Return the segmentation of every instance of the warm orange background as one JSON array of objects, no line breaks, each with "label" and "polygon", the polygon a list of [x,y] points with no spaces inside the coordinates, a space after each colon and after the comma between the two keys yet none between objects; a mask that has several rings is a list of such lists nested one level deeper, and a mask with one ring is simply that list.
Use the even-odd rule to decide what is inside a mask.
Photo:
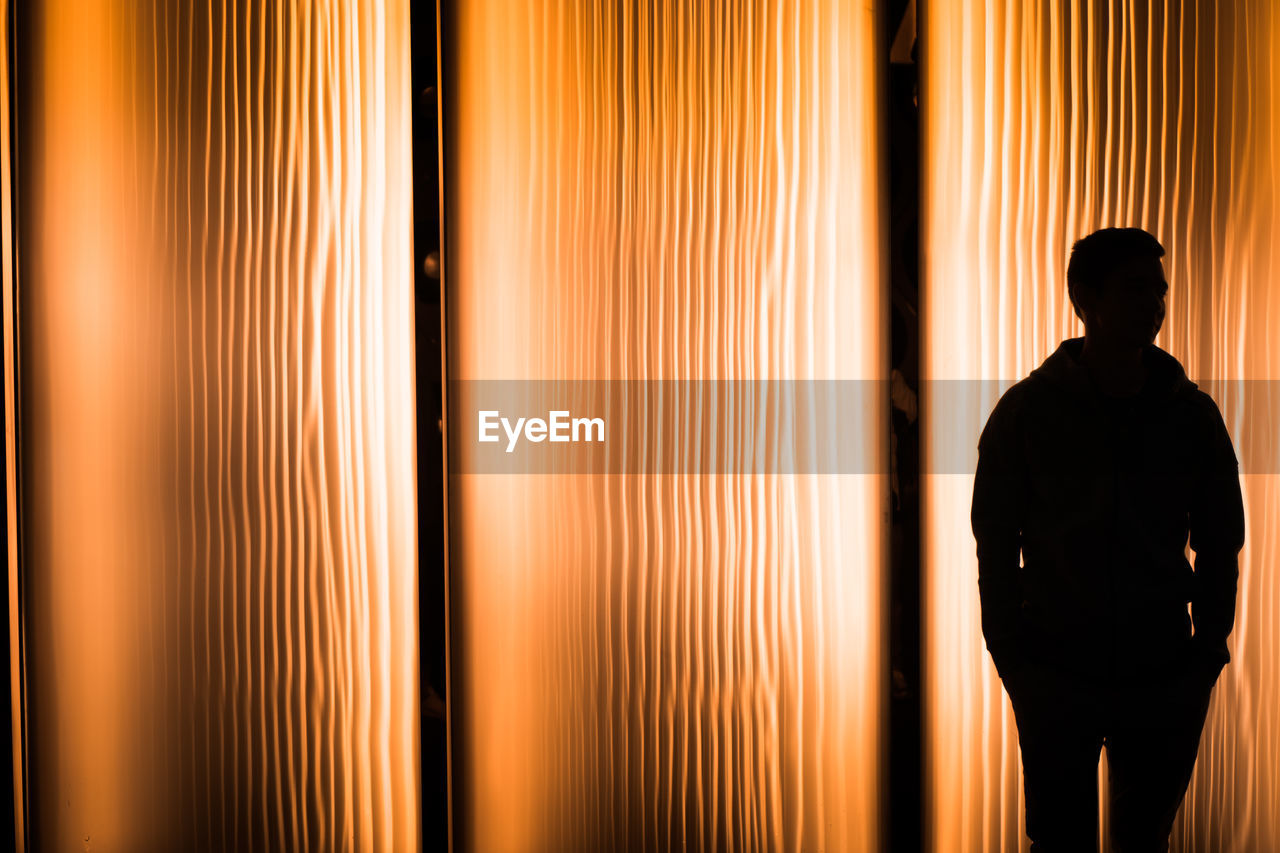
[{"label": "warm orange background", "polygon": [[405,3],[249,4],[47,0],[18,9],[18,104],[17,283],[6,278],[6,307],[15,309],[18,348],[6,327],[8,386],[18,390],[19,480],[10,482],[10,503],[21,511],[21,608],[26,675],[15,706],[25,717],[25,833],[33,849],[86,850],[413,849],[419,842],[417,596],[415,512],[408,10]]},{"label": "warm orange background", "polygon": [[[450,379],[883,379],[888,373],[877,84],[884,55],[872,13],[864,3],[601,3],[462,3],[445,33],[445,94],[447,367]],[[456,475],[449,478],[453,755],[456,840],[460,850],[734,849],[871,851],[882,842],[885,660],[883,575],[887,529],[888,475],[760,476]],[[680,424],[691,439],[728,428],[791,454],[772,412],[756,419],[691,406],[676,412],[636,411],[620,428],[655,441],[657,424]],[[886,455],[887,402],[858,412],[846,435]],[[446,419],[450,448],[475,440],[476,423]]]},{"label": "warm orange background", "polygon": [[[1253,851],[1280,848],[1280,588],[1276,583],[1280,481],[1275,472],[1276,425],[1265,408],[1244,409],[1243,384],[1213,380],[1280,380],[1280,235],[1276,217],[1280,194],[1280,114],[1275,97],[1280,74],[1272,58],[1280,37],[1280,10],[1271,2],[1048,3],[929,2],[922,18],[924,349],[926,469],[956,441],[973,446],[994,401],[929,422],[931,379],[1021,379],[1065,338],[1084,334],[1066,298],[1066,257],[1075,238],[1110,224],[1143,227],[1164,241],[1169,288],[1167,316],[1156,343],[1180,359],[1190,377],[1214,392],[1242,461],[1247,540],[1242,553],[1232,660],[1216,686],[1196,771],[1171,841],[1173,851]],[[975,547],[969,523],[972,476],[936,475],[924,478],[924,567],[928,850],[1025,851],[1019,753],[1011,708],[985,650],[980,630]]]}]

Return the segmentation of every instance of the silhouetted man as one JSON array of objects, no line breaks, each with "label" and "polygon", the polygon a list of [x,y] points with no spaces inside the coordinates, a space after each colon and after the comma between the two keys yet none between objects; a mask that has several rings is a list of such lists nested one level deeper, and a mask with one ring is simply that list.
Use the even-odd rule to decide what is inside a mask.
[{"label": "silhouetted man", "polygon": [[[1245,537],[1236,455],[1216,403],[1192,383],[1177,360],[1152,343],[1165,315],[1164,250],[1155,237],[1139,229],[1103,229],[1075,243],[1066,273],[1072,305],[1085,324],[1086,337],[1065,340],[1043,364],[1002,396],[980,437],[971,519],[977,544],[983,634],[1014,708],[1022,752],[1027,831],[1034,851],[1096,851],[1099,749],[1108,748],[1111,837],[1117,852],[1166,851],[1172,824],[1190,779],[1213,685],[1229,657],[1227,639],[1234,621],[1238,554]],[[1195,572],[1186,558],[1187,536],[1195,553]]]}]

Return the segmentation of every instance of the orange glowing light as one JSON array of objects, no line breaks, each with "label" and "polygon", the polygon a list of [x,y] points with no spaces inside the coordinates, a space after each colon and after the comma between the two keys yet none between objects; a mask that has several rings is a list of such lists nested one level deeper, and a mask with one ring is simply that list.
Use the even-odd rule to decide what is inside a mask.
[{"label": "orange glowing light", "polygon": [[[1065,293],[1065,261],[1073,239],[1108,224],[1141,226],[1161,237],[1168,249],[1169,310],[1157,344],[1178,357],[1191,378],[1215,395],[1240,454],[1249,539],[1242,551],[1233,659],[1216,686],[1197,767],[1172,839],[1174,850],[1249,851],[1280,847],[1280,591],[1273,579],[1279,553],[1275,415],[1245,405],[1245,382],[1280,379],[1277,202],[1280,198],[1278,72],[1270,58],[1280,38],[1280,15],[1273,3],[1253,2],[1026,4],[999,2],[931,2],[922,18],[925,266],[924,373],[926,380],[1019,380],[1051,353],[1062,339],[1083,334]],[[926,383],[924,510],[925,658],[928,674],[925,722],[927,849],[935,851],[1025,851],[1019,754],[1012,712],[982,641],[969,510],[973,477],[938,465],[961,445],[976,459],[977,437],[1002,387],[996,385],[968,410],[940,413],[939,383]]]},{"label": "orange glowing light", "polygon": [[5,354],[8,447],[9,551],[21,842],[34,848],[89,850],[411,850],[420,844],[408,8],[401,0],[339,4],[249,4],[47,0],[16,9],[16,61],[18,102],[4,112],[14,123],[20,187],[11,195],[9,128],[4,129],[5,165],[5,253],[18,266],[5,268]]},{"label": "orange glowing light", "polygon": [[[458,850],[637,849],[871,851],[881,848],[884,653],[883,596],[888,481],[885,474],[479,474],[462,469],[476,422],[451,396],[448,415],[454,809],[453,840]],[[505,3],[460,3],[443,37],[447,240],[444,262],[449,380],[880,379],[887,375],[877,92],[884,50],[868,4]],[[702,399],[672,413],[638,410],[616,427],[653,452],[661,419],[690,418],[680,438],[727,434],[785,455],[795,450],[779,435]],[[843,435],[885,456],[887,398],[852,414]]]}]

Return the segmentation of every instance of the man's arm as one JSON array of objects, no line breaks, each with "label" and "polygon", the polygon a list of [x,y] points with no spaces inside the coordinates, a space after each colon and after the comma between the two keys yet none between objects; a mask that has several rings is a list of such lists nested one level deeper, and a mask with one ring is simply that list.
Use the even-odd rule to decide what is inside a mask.
[{"label": "man's arm", "polygon": [[1021,651],[1021,613],[1022,593],[1020,561],[1023,512],[1027,496],[1022,433],[1018,423],[1016,406],[1006,393],[996,407],[981,434],[971,513],[971,523],[977,546],[982,628],[989,652],[1002,678],[1019,664]]},{"label": "man's arm", "polygon": [[1192,600],[1192,615],[1197,653],[1219,666],[1230,660],[1226,639],[1233,628],[1238,579],[1237,556],[1244,543],[1244,515],[1238,473],[1238,463],[1230,437],[1216,404],[1205,395],[1208,433],[1194,485],[1189,515],[1190,544],[1195,553],[1195,581]]}]

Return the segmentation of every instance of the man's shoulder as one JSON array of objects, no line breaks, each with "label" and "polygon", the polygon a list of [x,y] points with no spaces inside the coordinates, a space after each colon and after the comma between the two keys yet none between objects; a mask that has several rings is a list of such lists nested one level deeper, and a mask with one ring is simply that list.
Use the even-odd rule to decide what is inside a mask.
[{"label": "man's shoulder", "polygon": [[1021,431],[1023,422],[1030,410],[1034,408],[1036,393],[1032,377],[1027,377],[1013,384],[1002,393],[988,417],[979,440],[980,447],[994,440],[1005,441],[1014,434]]},{"label": "man's shoulder", "polygon": [[1214,459],[1220,465],[1238,466],[1239,462],[1231,435],[1218,404],[1212,396],[1200,388],[1196,388],[1185,393],[1190,432],[1201,445],[1203,455],[1202,460]]},{"label": "man's shoulder", "polygon": [[1055,396],[1052,386],[1034,373],[1015,383],[1005,390],[998,400],[992,412],[992,418],[1015,419],[1024,416],[1029,412],[1051,405]]},{"label": "man's shoulder", "polygon": [[1190,412],[1195,416],[1209,422],[1213,422],[1221,419],[1221,413],[1217,403],[1211,395],[1199,387],[1192,387],[1179,395]]},{"label": "man's shoulder", "polygon": [[1216,435],[1225,431],[1225,424],[1221,410],[1214,397],[1199,387],[1193,386],[1182,390],[1171,399],[1172,409],[1168,410],[1175,429],[1188,430],[1192,433],[1201,437]]}]

